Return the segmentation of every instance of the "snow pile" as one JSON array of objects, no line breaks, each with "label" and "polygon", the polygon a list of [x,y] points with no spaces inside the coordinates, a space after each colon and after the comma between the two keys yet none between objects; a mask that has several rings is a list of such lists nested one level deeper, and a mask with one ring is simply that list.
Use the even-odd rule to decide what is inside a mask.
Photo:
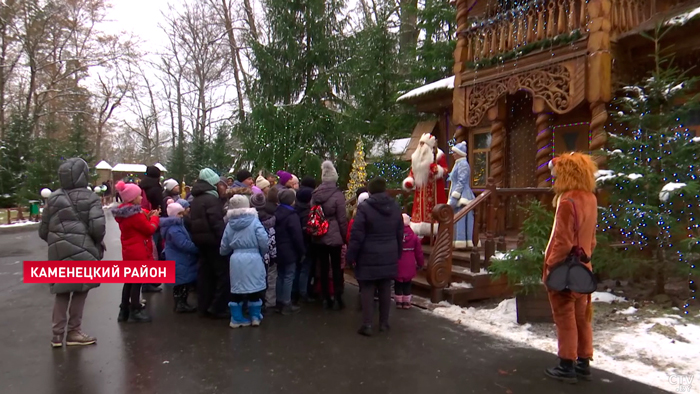
[{"label": "snow pile", "polygon": [[[659,318],[652,318],[630,326],[594,332],[594,343],[595,349],[593,366],[600,369],[666,390],[672,389],[668,376],[672,374],[697,374],[697,349],[700,349],[700,326],[684,323],[683,319]],[[553,363],[556,359],[557,341],[555,336],[550,337],[541,330],[531,330],[531,324],[518,325],[515,299],[503,300],[495,309],[461,308],[442,301],[432,313],[481,332],[506,339],[524,347],[532,347],[553,354]],[[593,299],[599,302],[608,302],[624,300],[609,293],[593,293]],[[700,394],[700,385],[693,385],[688,392]],[[632,315],[637,309],[629,308],[619,313]],[[677,337],[673,339],[668,335]]]},{"label": "snow pile", "polygon": [[420,87],[412,90],[399,97],[396,102],[398,102],[424,95],[432,92],[444,90],[450,90],[454,88],[454,76],[452,76]]},{"label": "snow pile", "polygon": [[687,185],[684,183],[667,183],[662,189],[660,193],[659,194],[659,198],[662,202],[666,202],[669,200],[671,193],[677,190],[681,189]]},{"label": "snow pile", "polygon": [[615,312],[618,314],[631,315],[637,312],[638,309],[631,306],[630,307],[624,310]]},{"label": "snow pile", "polygon": [[666,26],[677,25],[683,25],[695,17],[700,14],[700,7],[689,10],[682,14],[676,16],[668,20],[665,24]]},{"label": "snow pile", "polygon": [[608,303],[617,302],[626,302],[625,298],[620,297],[608,292],[594,292],[591,296],[591,300],[594,302]]},{"label": "snow pile", "polygon": [[[633,181],[643,178],[643,174],[631,173],[633,174],[616,173],[610,170],[598,170],[595,175],[597,182],[604,182],[615,179],[619,177],[625,177]],[[611,152],[614,154],[616,151]]]},{"label": "snow pile", "polygon": [[21,221],[23,222],[18,222],[10,224],[4,224],[0,225],[0,229],[1,228],[21,227],[36,224],[38,224],[38,222],[28,221]]},{"label": "snow pile", "polygon": [[700,137],[695,137],[690,140],[694,143],[700,142]]}]

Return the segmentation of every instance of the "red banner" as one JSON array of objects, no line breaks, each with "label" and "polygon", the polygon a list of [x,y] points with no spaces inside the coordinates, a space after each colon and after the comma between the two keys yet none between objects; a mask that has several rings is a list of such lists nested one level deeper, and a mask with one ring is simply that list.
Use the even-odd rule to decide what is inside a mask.
[{"label": "red banner", "polygon": [[174,261],[23,261],[23,275],[24,283],[175,283],[176,270]]}]

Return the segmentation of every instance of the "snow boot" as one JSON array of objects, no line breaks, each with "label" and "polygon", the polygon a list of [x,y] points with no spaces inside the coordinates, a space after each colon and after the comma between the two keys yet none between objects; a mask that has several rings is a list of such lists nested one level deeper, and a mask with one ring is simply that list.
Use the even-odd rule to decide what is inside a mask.
[{"label": "snow boot", "polygon": [[251,321],[244,317],[242,309],[242,303],[229,302],[228,305],[230,309],[231,317],[229,327],[234,328],[245,327],[251,325]]},{"label": "snow boot", "polygon": [[133,323],[142,323],[151,322],[152,320],[150,316],[147,313],[144,308],[140,308],[136,309],[135,308],[131,308],[129,312],[128,322]]},{"label": "snow boot", "polygon": [[196,311],[195,307],[191,306],[187,303],[188,293],[187,287],[183,287],[178,289],[177,290],[173,289],[173,295],[175,303],[174,312],[177,313],[192,313]]},{"label": "snow boot", "polygon": [[577,383],[577,377],[575,369],[573,360],[560,359],[559,365],[555,367],[545,370],[545,375],[553,379],[561,381],[567,383]]},{"label": "snow boot", "polygon": [[129,316],[129,308],[128,306],[120,305],[120,309],[117,321],[120,322],[125,322],[128,320]]},{"label": "snow boot", "polygon": [[412,307],[411,301],[412,297],[411,295],[405,295],[403,298],[403,309],[411,309]]},{"label": "snow boot", "polygon": [[280,312],[283,316],[287,316],[295,314],[299,312],[300,312],[301,308],[298,306],[294,305],[290,303],[290,304],[283,305],[280,311]]},{"label": "snow boot", "polygon": [[263,318],[262,309],[263,301],[255,301],[253,302],[249,302],[248,307],[249,305],[249,311],[252,322],[252,326],[256,326],[256,327],[260,325]]},{"label": "snow boot", "polygon": [[590,359],[584,358],[579,358],[576,363],[575,370],[577,377],[584,380],[591,381],[592,379],[590,367]]},{"label": "snow boot", "polygon": [[404,300],[404,296],[400,295],[395,295],[394,297],[397,309],[402,309],[403,307]]}]

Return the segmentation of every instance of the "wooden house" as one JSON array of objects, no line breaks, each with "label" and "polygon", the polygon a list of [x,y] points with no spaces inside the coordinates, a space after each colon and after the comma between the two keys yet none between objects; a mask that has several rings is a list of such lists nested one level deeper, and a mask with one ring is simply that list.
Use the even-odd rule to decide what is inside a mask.
[{"label": "wooden house", "polygon": [[[641,35],[652,32],[659,22],[674,28],[663,37],[662,46],[673,46],[677,66],[686,67],[696,64],[700,46],[700,9],[700,1],[654,0],[537,0],[531,1],[499,0],[488,2],[473,0],[456,0],[457,45],[454,54],[454,75],[450,90],[439,80],[440,89],[422,87],[402,101],[414,105],[421,112],[433,113],[439,118],[431,129],[444,150],[448,140],[467,141],[472,172],[472,185],[478,195],[467,208],[476,214],[474,244],[481,240],[483,247],[466,252],[453,252],[451,242],[453,223],[463,216],[464,212],[452,216],[450,207],[442,207],[434,215],[440,225],[434,244],[427,252],[430,256],[428,272],[424,279],[417,279],[434,301],[446,298],[461,304],[470,300],[502,294],[505,290],[503,283],[486,280],[484,271],[495,251],[505,251],[516,245],[522,217],[516,207],[529,197],[551,202],[551,178],[548,164],[554,155],[569,151],[595,151],[606,147],[608,132],[616,127],[609,116],[615,94],[623,84],[635,83],[646,75],[652,66],[653,43]],[[700,119],[684,120],[690,130],[699,129]],[[452,93],[451,102],[445,97],[447,91]]]}]

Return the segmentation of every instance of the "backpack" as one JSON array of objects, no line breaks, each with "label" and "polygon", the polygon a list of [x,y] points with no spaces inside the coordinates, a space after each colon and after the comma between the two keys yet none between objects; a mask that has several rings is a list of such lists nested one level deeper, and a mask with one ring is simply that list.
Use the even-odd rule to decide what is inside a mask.
[{"label": "backpack", "polygon": [[323,210],[321,205],[314,205],[310,210],[307,222],[306,229],[306,233],[312,236],[319,237],[323,236],[327,233],[329,228],[329,224],[325,217]]},{"label": "backpack", "polygon": [[141,197],[142,197],[141,204],[142,209],[146,209],[147,211],[151,211],[152,207],[150,202],[147,197],[146,193],[144,189],[140,189],[142,190]]}]

